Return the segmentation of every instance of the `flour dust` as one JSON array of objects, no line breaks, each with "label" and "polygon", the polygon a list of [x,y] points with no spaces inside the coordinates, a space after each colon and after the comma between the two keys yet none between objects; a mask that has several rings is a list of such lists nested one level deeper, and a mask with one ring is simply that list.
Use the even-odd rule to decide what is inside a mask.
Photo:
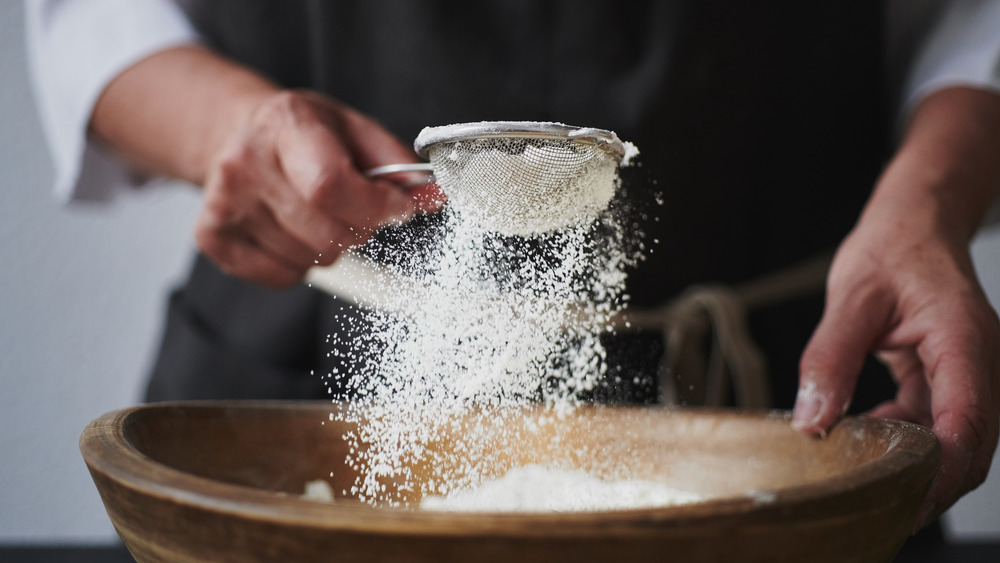
[{"label": "flour dust", "polygon": [[[324,378],[335,399],[347,400],[347,408],[335,416],[357,428],[344,437],[351,447],[350,463],[359,476],[352,489],[343,493],[377,506],[408,506],[421,498],[470,487],[497,476],[510,464],[500,453],[525,441],[524,412],[539,405],[554,417],[573,410],[602,379],[607,366],[601,334],[607,332],[611,318],[625,306],[626,268],[637,259],[628,253],[636,234],[625,232],[613,206],[599,214],[556,231],[529,237],[507,237],[484,229],[480,222],[447,206],[438,224],[409,239],[382,246],[375,240],[364,252],[392,254],[393,259],[371,283],[391,300],[385,311],[374,311],[364,319],[365,326],[343,331],[364,336],[341,340],[336,334],[330,336],[331,347],[348,350],[346,373],[332,372]],[[362,322],[345,317],[344,323]]]}]

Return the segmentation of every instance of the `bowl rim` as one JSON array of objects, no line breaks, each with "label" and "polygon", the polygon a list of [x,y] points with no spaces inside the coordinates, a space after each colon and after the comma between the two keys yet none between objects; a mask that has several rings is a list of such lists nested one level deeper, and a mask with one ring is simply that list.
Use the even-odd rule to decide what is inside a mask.
[{"label": "bowl rim", "polygon": [[[865,462],[842,473],[810,483],[764,493],[766,498],[754,495],[723,497],[693,504],[629,509],[569,512],[459,512],[371,506],[360,501],[346,499],[331,503],[307,499],[296,495],[219,481],[170,467],[141,453],[127,437],[125,427],[136,415],[151,410],[177,408],[274,409],[330,407],[331,401],[241,400],[193,400],[141,404],[106,413],[89,423],[81,434],[79,448],[90,471],[112,480],[116,485],[170,502],[233,516],[299,526],[366,533],[432,534],[444,536],[497,535],[576,537],[612,533],[625,537],[671,526],[689,526],[694,522],[717,523],[742,517],[754,511],[756,522],[780,518],[794,505],[828,501],[836,508],[836,494],[849,482],[852,495],[871,493],[906,468],[915,479],[911,487],[927,489],[939,463],[940,446],[934,434],[922,426],[902,421],[860,416],[844,417],[833,431],[896,430],[898,439],[880,459],[882,463]],[[735,416],[758,419],[789,419],[784,411],[760,411],[702,408],[644,407],[619,407],[635,409],[657,408],[700,416]],[[150,473],[157,475],[155,480],[145,476]]]}]

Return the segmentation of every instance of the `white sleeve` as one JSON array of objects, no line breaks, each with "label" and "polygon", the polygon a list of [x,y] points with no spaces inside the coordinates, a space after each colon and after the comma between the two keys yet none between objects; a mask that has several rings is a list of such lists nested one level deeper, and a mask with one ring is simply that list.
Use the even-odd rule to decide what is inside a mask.
[{"label": "white sleeve", "polygon": [[[932,93],[948,87],[965,86],[1000,93],[1000,0],[952,0],[943,6],[936,23],[922,45],[912,66],[903,92],[899,124],[903,124],[920,101]],[[984,226],[1000,224],[1000,198],[996,198],[989,208],[983,222]]]},{"label": "white sleeve", "polygon": [[934,91],[953,86],[968,86],[1000,93],[1000,0],[952,0],[943,10],[938,21],[922,47],[912,68],[905,88],[902,108],[904,116],[911,111],[919,101]]},{"label": "white sleeve", "polygon": [[91,113],[100,93],[113,78],[135,62],[157,51],[173,46],[197,42],[196,33],[179,8],[170,0],[25,0],[26,36],[30,75],[41,125],[46,137],[55,171],[54,192],[62,199],[110,199],[117,192],[142,184],[142,178],[109,151],[89,139],[87,131]]}]

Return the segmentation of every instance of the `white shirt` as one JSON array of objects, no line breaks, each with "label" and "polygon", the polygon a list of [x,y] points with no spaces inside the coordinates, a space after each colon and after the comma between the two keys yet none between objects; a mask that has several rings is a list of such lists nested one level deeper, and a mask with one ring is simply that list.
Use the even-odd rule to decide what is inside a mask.
[{"label": "white shirt", "polygon": [[909,111],[922,99],[934,91],[953,86],[966,86],[985,89],[1000,93],[1000,0],[954,0],[947,5],[931,34],[926,37],[910,70],[909,77],[903,92],[902,111]]},{"label": "white shirt", "polygon": [[[26,0],[27,37],[30,68],[36,101],[56,171],[54,191],[62,199],[109,199],[122,191],[141,185],[146,180],[88,137],[87,129],[91,112],[103,88],[121,71],[152,53],[173,46],[198,42],[197,34],[173,0]],[[903,76],[899,109],[904,117],[922,98],[939,89],[959,85],[1000,92],[1000,0],[889,0],[890,44],[887,59],[891,74]]]},{"label": "white shirt", "polygon": [[48,143],[55,170],[54,189],[59,199],[109,199],[121,191],[144,183],[144,178],[129,168],[112,153],[88,137],[87,132],[90,116],[99,96],[109,82],[126,68],[153,53],[174,46],[196,42],[197,35],[178,7],[170,0],[26,0],[26,35],[29,70],[40,121]]}]

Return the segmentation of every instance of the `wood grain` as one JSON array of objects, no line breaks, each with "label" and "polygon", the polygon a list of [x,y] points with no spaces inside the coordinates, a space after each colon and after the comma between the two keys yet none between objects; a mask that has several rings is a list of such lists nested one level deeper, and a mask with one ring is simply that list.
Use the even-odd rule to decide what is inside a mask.
[{"label": "wood grain", "polygon": [[[345,463],[344,423],[329,421],[329,412],[340,407],[326,402],[193,402],[143,405],[106,414],[87,426],[80,439],[81,451],[117,532],[138,561],[490,561],[522,563],[572,561],[889,562],[908,536],[940,458],[935,436],[919,426],[879,419],[847,418],[825,440],[811,439],[790,430],[786,417],[767,413],[631,408],[586,408],[559,423],[564,442],[576,446],[556,450],[542,446],[547,440],[528,441],[497,455],[509,465],[531,462],[573,463],[602,475],[651,478],[718,498],[693,505],[620,511],[522,514],[424,512],[402,508],[373,508],[346,496],[355,474]],[[341,496],[333,504],[299,498],[307,480],[327,477],[332,470],[333,489]]]}]

